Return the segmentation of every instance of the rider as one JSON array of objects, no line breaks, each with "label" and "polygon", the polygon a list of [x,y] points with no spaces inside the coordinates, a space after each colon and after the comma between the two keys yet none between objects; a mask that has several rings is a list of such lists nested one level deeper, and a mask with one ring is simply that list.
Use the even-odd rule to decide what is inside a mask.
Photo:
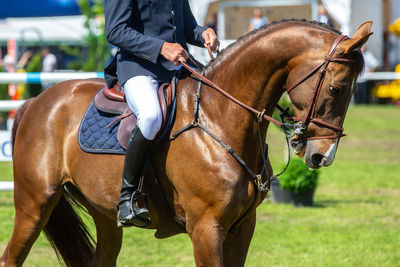
[{"label": "rider", "polygon": [[123,86],[128,105],[137,117],[137,124],[131,135],[127,146],[123,172],[121,193],[118,206],[118,226],[146,226],[150,222],[149,213],[146,208],[139,208],[135,203],[134,195],[138,188],[140,177],[143,171],[146,155],[161,127],[162,117],[157,95],[158,83],[170,81],[174,69],[188,59],[187,43],[208,47],[215,52],[219,47],[219,42],[213,29],[199,26],[192,14],[187,0],[105,0],[104,4],[106,36],[108,41],[119,48],[113,62],[105,68],[106,81],[109,86],[116,82],[112,79],[115,68],[119,84]]}]

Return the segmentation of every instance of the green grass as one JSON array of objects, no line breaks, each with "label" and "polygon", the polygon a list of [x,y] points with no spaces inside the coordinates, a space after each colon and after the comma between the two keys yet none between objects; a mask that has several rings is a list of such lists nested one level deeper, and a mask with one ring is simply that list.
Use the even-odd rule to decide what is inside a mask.
[{"label": "green grass", "polygon": [[[270,203],[268,199],[257,209],[258,221],[246,264],[250,266],[400,266],[400,109],[393,107],[371,106],[359,106],[349,108],[344,130],[350,135],[342,139],[333,166],[322,170],[315,198],[317,206],[310,208],[295,208],[289,205],[281,205]],[[118,262],[118,266],[194,266],[191,243],[186,234],[163,240],[156,240],[153,236],[154,232],[130,228],[125,231],[123,247]],[[3,250],[10,236],[13,222],[12,192],[0,192],[0,250]],[[56,257],[45,239],[41,236],[34,246],[24,266],[56,266]],[[270,155],[274,167],[279,167],[284,161],[284,139],[277,129],[272,127],[269,135]],[[0,176],[2,180],[10,180],[12,175],[10,163],[0,163]]]},{"label": "green grass", "polygon": [[12,162],[0,162],[0,181],[11,181],[13,176],[12,167]]}]

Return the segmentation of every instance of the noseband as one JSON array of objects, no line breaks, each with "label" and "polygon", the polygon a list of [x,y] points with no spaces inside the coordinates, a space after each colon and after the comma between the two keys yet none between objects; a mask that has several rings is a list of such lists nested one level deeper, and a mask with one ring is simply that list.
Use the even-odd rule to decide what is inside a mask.
[{"label": "noseband", "polygon": [[354,60],[342,58],[334,58],[332,57],[338,45],[343,41],[344,41],[350,38],[345,35],[339,35],[335,40],[332,45],[328,53],[325,57],[324,61],[307,74],[292,86],[287,89],[286,90],[288,94],[299,85],[308,79],[312,76],[319,70],[319,75],[315,86],[313,95],[309,104],[308,107],[307,115],[303,117],[290,117],[286,119],[288,120],[298,122],[298,129],[306,130],[310,122],[317,124],[330,129],[336,132],[336,135],[325,136],[321,136],[307,137],[307,140],[326,139],[334,139],[339,138],[346,135],[343,134],[344,128],[340,127],[316,118],[316,108],[319,96],[321,91],[325,76],[328,65],[330,62],[349,63],[353,63]]}]

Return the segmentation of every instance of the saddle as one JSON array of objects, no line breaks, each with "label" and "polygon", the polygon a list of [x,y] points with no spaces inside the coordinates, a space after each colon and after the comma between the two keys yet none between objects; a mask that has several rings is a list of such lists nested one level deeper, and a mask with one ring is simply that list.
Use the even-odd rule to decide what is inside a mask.
[{"label": "saddle", "polygon": [[[131,132],[135,128],[137,120],[135,116],[127,104],[123,90],[119,90],[118,82],[113,88],[110,88],[106,85],[96,93],[93,99],[93,103],[96,108],[102,112],[109,114],[119,115],[107,127],[111,126],[119,121],[120,123],[117,136],[119,144],[125,149],[126,149]],[[172,125],[173,114],[176,106],[175,101],[175,90],[178,75],[174,75],[171,83],[163,83],[158,90],[158,98],[162,113],[162,124],[161,129],[156,137],[156,142],[164,137],[167,129]]]}]

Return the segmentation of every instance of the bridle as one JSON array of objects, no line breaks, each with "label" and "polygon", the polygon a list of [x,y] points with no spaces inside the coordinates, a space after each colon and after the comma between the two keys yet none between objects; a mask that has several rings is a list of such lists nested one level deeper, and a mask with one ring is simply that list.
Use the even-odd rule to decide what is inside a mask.
[{"label": "bridle", "polygon": [[[353,63],[354,60],[342,58],[334,58],[333,55],[338,45],[343,41],[344,41],[350,38],[345,35],[339,35],[332,44],[323,62],[318,65],[312,70],[304,76],[297,82],[286,90],[288,94],[294,89],[315,74],[319,69],[320,71],[308,109],[307,115],[303,117],[292,117],[284,116],[289,121],[293,121],[298,123],[292,124],[280,122],[269,116],[264,114],[266,110],[259,111],[245,104],[228,93],[220,87],[208,79],[185,63],[181,63],[184,67],[194,75],[200,82],[205,84],[216,90],[222,94],[227,98],[238,105],[252,113],[256,114],[258,119],[260,120],[264,119],[273,123],[284,130],[286,134],[288,131],[292,131],[298,135],[304,134],[304,132],[307,128],[310,122],[326,127],[336,132],[336,135],[307,137],[307,140],[324,139],[333,139],[345,136],[343,133],[344,129],[331,123],[316,118],[316,108],[318,100],[322,87],[329,62],[349,63]],[[195,60],[189,58],[196,66]],[[212,57],[212,53],[209,51],[210,57]]]},{"label": "bridle", "polygon": [[324,61],[317,66],[292,86],[286,89],[288,94],[299,85],[312,76],[319,70],[319,75],[315,87],[313,95],[307,109],[307,115],[303,117],[288,117],[287,120],[288,120],[300,123],[299,128],[304,129],[298,131],[302,132],[306,129],[311,122],[322,126],[330,129],[336,132],[336,135],[325,136],[321,136],[307,137],[307,140],[326,139],[334,139],[339,138],[346,135],[343,134],[344,128],[340,127],[316,118],[316,108],[319,96],[321,91],[325,76],[328,65],[330,62],[349,63],[353,63],[354,60],[342,58],[334,58],[332,57],[338,45],[343,41],[344,41],[350,38],[345,35],[339,35],[335,40],[332,45],[328,53],[325,57]]}]

